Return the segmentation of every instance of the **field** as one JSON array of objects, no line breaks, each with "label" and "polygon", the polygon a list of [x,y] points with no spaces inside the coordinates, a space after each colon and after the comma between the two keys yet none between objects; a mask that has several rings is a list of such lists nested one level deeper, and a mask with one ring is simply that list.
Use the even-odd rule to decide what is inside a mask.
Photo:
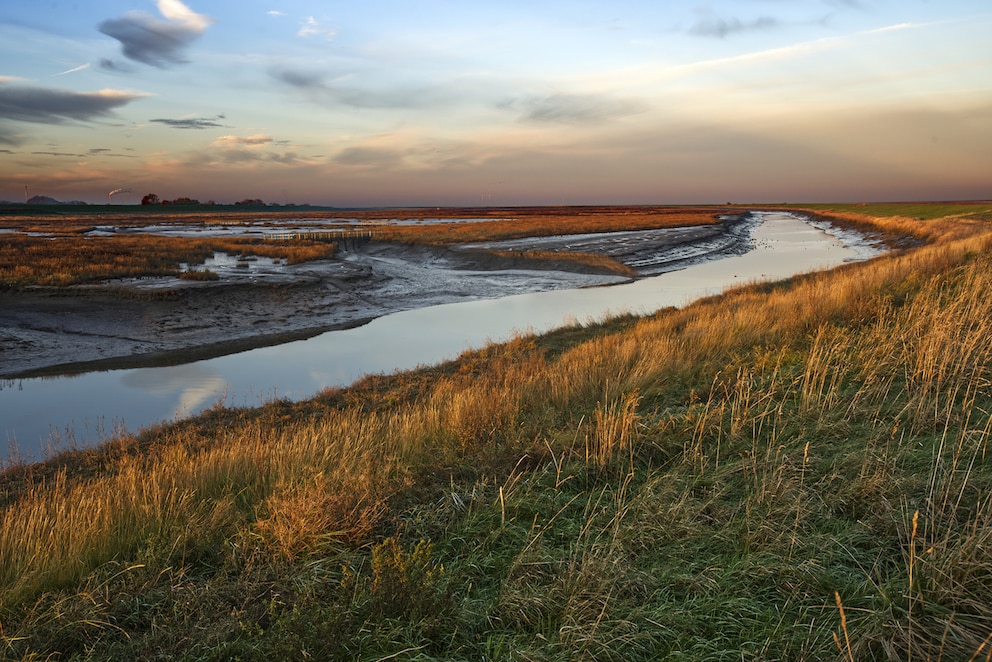
[{"label": "field", "polygon": [[[0,289],[42,285],[60,287],[118,279],[183,275],[196,280],[196,267],[216,252],[238,255],[277,258],[292,264],[333,257],[336,243],[303,239],[290,242],[271,237],[225,237],[165,236],[158,234],[122,233],[152,226],[163,228],[230,229],[248,231],[260,227],[278,228],[304,217],[308,223],[320,223],[319,229],[348,232],[361,228],[380,241],[442,245],[536,236],[714,224],[718,214],[733,213],[731,209],[702,207],[588,208],[547,209],[531,208],[360,211],[328,212],[189,211],[181,214],[167,208],[142,208],[99,215],[77,206],[60,214],[34,207],[30,213],[14,207],[0,212],[0,252]],[[567,255],[575,262],[626,274],[628,270],[602,256]],[[534,260],[562,259],[562,255],[531,252],[524,256]],[[108,227],[118,230],[112,233],[93,232]],[[412,221],[412,225],[396,225],[396,221]],[[432,223],[423,225],[425,214]],[[463,222],[465,217],[479,221]]]},{"label": "field", "polygon": [[11,659],[257,659],[480,660],[992,659],[992,298],[992,210],[962,204],[929,213],[870,206],[815,211],[888,235],[912,235],[924,245],[824,273],[751,287],[644,318],[623,318],[488,347],[438,367],[366,380],[301,403],[277,402],[250,411],[216,408],[198,418],[130,436],[96,450],[62,455],[44,464],[8,468],[0,478],[0,651]]}]

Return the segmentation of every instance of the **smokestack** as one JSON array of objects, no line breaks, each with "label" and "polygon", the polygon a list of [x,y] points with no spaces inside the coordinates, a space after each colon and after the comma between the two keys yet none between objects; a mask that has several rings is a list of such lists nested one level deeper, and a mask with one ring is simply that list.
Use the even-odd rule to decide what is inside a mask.
[{"label": "smokestack", "polygon": [[122,193],[126,193],[132,190],[128,188],[120,188],[109,192],[108,197],[108,205],[112,203],[112,196]]}]

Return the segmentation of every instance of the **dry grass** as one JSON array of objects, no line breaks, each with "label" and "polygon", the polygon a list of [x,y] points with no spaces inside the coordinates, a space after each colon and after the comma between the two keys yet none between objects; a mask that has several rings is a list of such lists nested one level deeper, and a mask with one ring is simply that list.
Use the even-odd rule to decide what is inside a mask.
[{"label": "dry grass", "polygon": [[283,259],[293,263],[332,257],[336,248],[333,243],[305,242],[265,242],[255,239],[202,239],[156,236],[84,237],[62,234],[49,238],[4,233],[0,238],[0,287],[18,287],[38,285],[63,287],[76,284],[98,282],[116,278],[179,275],[181,264],[199,265],[216,252]]},{"label": "dry grass", "polygon": [[524,251],[486,251],[490,254],[512,259],[522,258],[532,260],[538,260],[546,262],[568,262],[575,265],[592,269],[598,272],[610,273],[633,278],[638,276],[638,272],[632,268],[613,258],[603,255],[587,253],[564,251],[551,251],[528,250]]},{"label": "dry grass", "polygon": [[[87,216],[33,215],[23,216],[7,213],[0,216],[0,228],[15,230],[19,233],[0,234],[0,288],[39,285],[60,287],[127,277],[178,275],[181,264],[198,265],[216,252],[276,258],[295,263],[330,258],[335,252],[335,244],[308,240],[287,241],[238,238],[204,238],[174,237],[152,234],[116,236],[86,236],[96,219],[103,225],[121,228],[210,226],[219,224],[235,226],[245,223],[300,223],[299,212],[207,213],[195,210],[187,213],[142,210],[140,214]],[[358,219],[376,240],[434,244],[466,243],[535,236],[675,227],[717,223],[719,215],[741,211],[722,207],[580,207],[564,208],[455,209],[328,212],[307,212],[306,221],[320,223],[320,229],[355,229],[346,219]],[[636,275],[629,268],[604,256],[533,251],[522,255],[528,259],[568,261],[601,271],[630,276]],[[429,225],[393,225],[394,220],[418,220],[434,219]],[[460,219],[485,219],[466,223]],[[452,219],[450,224],[436,220]]]},{"label": "dry grass", "polygon": [[[545,338],[522,338],[419,373],[376,378],[298,405],[279,402],[257,411],[215,411],[196,421],[147,433],[142,452],[110,454],[100,472],[41,468],[8,472],[0,530],[0,635],[8,655],[140,656],[153,649],[188,658],[302,656],[342,659],[416,656],[422,659],[739,659],[982,659],[992,632],[992,467],[988,453],[992,419],[992,235],[985,225],[951,219],[928,223],[929,246],[777,284],[763,284],[590,334],[578,328]],[[387,601],[382,586],[400,587]]]},{"label": "dry grass", "polygon": [[384,240],[436,244],[447,244],[492,241],[539,236],[550,236],[624,230],[641,230],[715,224],[719,222],[718,215],[741,213],[738,209],[715,207],[659,207],[655,208],[607,208],[573,209],[563,208],[553,215],[546,210],[501,210],[502,219],[474,222],[444,223],[422,226],[384,226],[377,229],[376,235]]}]

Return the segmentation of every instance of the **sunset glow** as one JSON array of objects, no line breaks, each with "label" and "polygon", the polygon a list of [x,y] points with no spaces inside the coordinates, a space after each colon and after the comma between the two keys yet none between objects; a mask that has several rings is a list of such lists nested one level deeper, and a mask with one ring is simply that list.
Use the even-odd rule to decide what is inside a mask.
[{"label": "sunset glow", "polygon": [[20,201],[29,194],[106,204],[110,190],[131,189],[113,198],[115,204],[137,203],[144,193],[230,202],[244,198],[338,206],[683,203],[972,199],[992,197],[992,11],[985,1],[822,0],[675,2],[369,2],[333,5],[312,1],[96,0],[83,3],[6,3],[0,9],[0,200]]}]

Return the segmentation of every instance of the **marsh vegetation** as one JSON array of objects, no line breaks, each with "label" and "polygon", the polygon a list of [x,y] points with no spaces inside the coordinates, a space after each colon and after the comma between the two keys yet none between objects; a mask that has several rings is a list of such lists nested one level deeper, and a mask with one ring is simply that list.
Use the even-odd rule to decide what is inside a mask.
[{"label": "marsh vegetation", "polygon": [[[0,276],[0,289],[42,285],[60,287],[125,278],[181,275],[185,265],[200,265],[215,253],[276,258],[291,264],[330,258],[336,251],[336,242],[305,239],[282,241],[277,233],[262,237],[169,235],[159,231],[172,229],[174,233],[190,227],[200,231],[218,227],[252,229],[262,226],[276,228],[299,221],[300,212],[192,212],[184,214],[168,210],[149,212],[146,208],[138,213],[114,215],[49,215],[14,213],[0,215]],[[594,232],[680,227],[714,224],[727,209],[706,207],[606,208],[568,208],[555,213],[543,208],[468,210],[436,210],[425,224],[425,210],[392,210],[380,212],[314,212],[306,214],[306,221],[343,235],[359,226],[380,241],[443,245],[514,238]],[[523,256],[532,260],[570,260],[600,269],[626,273],[622,265],[602,256],[533,252]]]},{"label": "marsh vegetation", "polygon": [[298,403],[277,401],[256,409],[215,408],[202,416],[40,464],[7,468],[0,481],[0,647],[8,658],[157,659],[670,659],[987,659],[992,643],[992,300],[992,212],[971,207],[935,219],[872,217],[870,206],[846,217],[886,232],[909,232],[927,243],[921,247],[776,284],[754,285],[644,318],[627,317],[487,347],[440,366],[375,378]]}]

